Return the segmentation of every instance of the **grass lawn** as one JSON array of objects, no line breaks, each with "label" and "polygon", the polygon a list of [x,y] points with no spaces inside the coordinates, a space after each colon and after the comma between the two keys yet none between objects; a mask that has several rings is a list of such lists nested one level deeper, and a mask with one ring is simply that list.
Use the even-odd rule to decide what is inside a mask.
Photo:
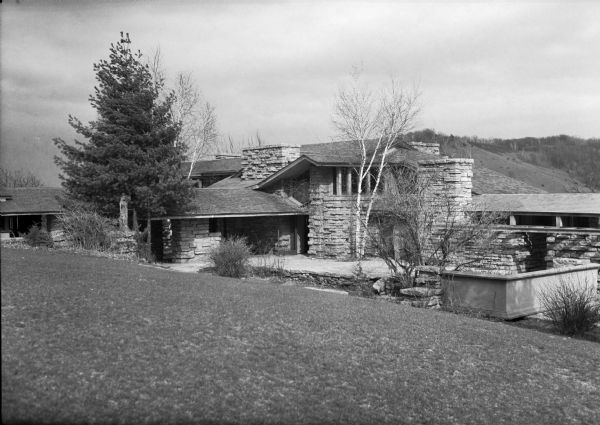
[{"label": "grass lawn", "polygon": [[452,314],[262,282],[218,278],[209,275],[177,273],[114,260],[43,250],[2,249],[2,422],[71,423],[159,423],[495,423],[533,424],[600,423],[600,343],[566,338]]}]

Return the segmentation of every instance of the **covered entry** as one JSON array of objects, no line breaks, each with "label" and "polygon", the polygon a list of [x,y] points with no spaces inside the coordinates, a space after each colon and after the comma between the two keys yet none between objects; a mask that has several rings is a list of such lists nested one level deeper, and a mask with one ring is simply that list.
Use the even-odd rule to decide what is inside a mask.
[{"label": "covered entry", "polygon": [[271,253],[283,254],[306,253],[308,249],[308,213],[302,208],[280,196],[251,189],[195,189],[193,202],[183,211],[160,217],[154,217],[151,232],[152,250],[155,256],[162,261],[185,262],[203,257],[223,239],[235,236],[246,237],[255,254]]}]

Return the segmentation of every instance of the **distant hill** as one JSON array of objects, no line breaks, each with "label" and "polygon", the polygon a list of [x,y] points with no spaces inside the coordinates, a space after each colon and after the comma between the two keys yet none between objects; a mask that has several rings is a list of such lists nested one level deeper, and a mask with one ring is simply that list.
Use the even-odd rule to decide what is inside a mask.
[{"label": "distant hill", "polygon": [[568,136],[556,136],[544,138],[498,139],[485,139],[470,137],[447,135],[430,130],[421,130],[407,136],[419,141],[434,141],[440,143],[440,152],[451,157],[461,157],[472,158],[476,161],[474,167],[484,167],[552,193],[569,192],[600,192],[600,139],[580,139]]}]

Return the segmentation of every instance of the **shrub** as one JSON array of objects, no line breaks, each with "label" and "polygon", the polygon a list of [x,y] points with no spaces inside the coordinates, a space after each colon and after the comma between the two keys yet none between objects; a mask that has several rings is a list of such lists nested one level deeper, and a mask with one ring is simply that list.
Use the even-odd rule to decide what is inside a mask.
[{"label": "shrub", "polygon": [[280,256],[274,255],[263,255],[258,258],[258,262],[251,266],[249,270],[253,276],[263,278],[267,278],[282,279],[285,275],[285,258]]},{"label": "shrub", "polygon": [[111,234],[116,230],[116,226],[107,218],[102,216],[94,210],[89,208],[82,204],[72,202],[65,206],[64,214],[60,215],[58,219],[67,240],[76,247],[88,250],[108,251],[113,244],[113,238]]},{"label": "shrub", "polygon": [[36,247],[42,246],[49,247],[53,246],[53,240],[49,233],[45,230],[41,228],[36,225],[34,225],[29,228],[29,232],[24,235],[24,240],[29,246]]},{"label": "shrub", "polygon": [[561,334],[570,335],[582,335],[587,331],[593,329],[596,324],[600,322],[600,305],[595,298],[595,289],[593,285],[581,285],[579,281],[577,285],[572,281],[561,279],[559,285],[554,288],[545,290],[540,293],[540,299],[545,312],[555,327]]},{"label": "shrub", "polygon": [[249,264],[249,258],[251,254],[251,249],[247,243],[246,238],[234,236],[223,241],[209,252],[209,258],[214,264],[217,274],[221,276],[235,277],[239,277],[243,276],[247,273]]}]

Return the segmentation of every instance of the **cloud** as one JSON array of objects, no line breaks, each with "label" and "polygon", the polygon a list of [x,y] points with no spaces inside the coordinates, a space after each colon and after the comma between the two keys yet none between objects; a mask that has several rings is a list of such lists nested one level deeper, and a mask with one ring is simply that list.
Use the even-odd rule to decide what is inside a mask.
[{"label": "cloud", "polygon": [[[600,55],[594,54],[600,44],[600,3],[571,2],[567,8],[560,2],[357,2],[342,1],[320,2],[125,2],[42,2],[2,6],[2,143],[60,136],[71,140],[75,135],[65,123],[69,112],[87,121],[95,116],[87,101],[95,83],[92,64],[107,56],[110,43],[116,41],[120,30],[129,32],[135,47],[148,54],[160,45],[165,67],[172,77],[179,71],[192,71],[207,99],[216,105],[221,132],[240,138],[248,137],[258,129],[270,142],[302,143],[329,140],[334,134],[329,120],[336,89],[353,65],[363,63],[365,78],[375,85],[385,83],[392,74],[408,84],[419,81],[424,103],[421,125],[449,133],[504,137],[566,133],[590,137],[600,135],[600,84],[597,74],[600,64]],[[34,133],[30,121],[36,120]]]}]

